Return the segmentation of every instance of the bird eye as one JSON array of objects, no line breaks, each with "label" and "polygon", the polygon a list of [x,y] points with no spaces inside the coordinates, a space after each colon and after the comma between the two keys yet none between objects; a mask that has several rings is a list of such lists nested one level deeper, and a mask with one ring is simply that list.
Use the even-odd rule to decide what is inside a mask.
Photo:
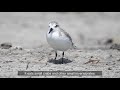
[{"label": "bird eye", "polygon": [[57,27],[58,27],[58,25],[54,26]]}]

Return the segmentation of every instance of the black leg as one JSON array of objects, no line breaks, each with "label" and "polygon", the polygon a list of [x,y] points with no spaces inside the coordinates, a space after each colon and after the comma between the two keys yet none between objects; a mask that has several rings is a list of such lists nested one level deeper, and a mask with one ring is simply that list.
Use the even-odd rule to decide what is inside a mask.
[{"label": "black leg", "polygon": [[55,51],[55,61],[57,57],[57,51]]},{"label": "black leg", "polygon": [[62,54],[62,59],[64,56],[64,51]]},{"label": "black leg", "polygon": [[63,63],[64,51],[62,54],[62,65]]}]

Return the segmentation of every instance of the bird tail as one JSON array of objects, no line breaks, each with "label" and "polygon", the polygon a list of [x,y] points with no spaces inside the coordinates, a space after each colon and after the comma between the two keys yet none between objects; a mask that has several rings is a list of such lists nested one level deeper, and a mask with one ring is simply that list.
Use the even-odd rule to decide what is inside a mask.
[{"label": "bird tail", "polygon": [[73,49],[77,50],[78,48],[78,47],[74,45],[74,44],[73,42],[72,49]]}]

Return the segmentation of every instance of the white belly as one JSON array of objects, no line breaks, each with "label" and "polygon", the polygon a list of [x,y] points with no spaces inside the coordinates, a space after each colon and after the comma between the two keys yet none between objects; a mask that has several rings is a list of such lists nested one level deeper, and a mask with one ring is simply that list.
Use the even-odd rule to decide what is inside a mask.
[{"label": "white belly", "polygon": [[69,38],[62,36],[60,36],[56,34],[52,34],[52,36],[48,34],[47,35],[47,40],[50,45],[53,49],[61,51],[65,51],[71,48],[72,46],[72,44],[70,40],[69,39]]}]

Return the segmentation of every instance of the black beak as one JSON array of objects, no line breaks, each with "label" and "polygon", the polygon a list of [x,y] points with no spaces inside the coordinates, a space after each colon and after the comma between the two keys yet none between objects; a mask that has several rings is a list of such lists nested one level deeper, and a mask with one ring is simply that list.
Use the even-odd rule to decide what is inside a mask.
[{"label": "black beak", "polygon": [[53,30],[51,27],[49,33]]}]

